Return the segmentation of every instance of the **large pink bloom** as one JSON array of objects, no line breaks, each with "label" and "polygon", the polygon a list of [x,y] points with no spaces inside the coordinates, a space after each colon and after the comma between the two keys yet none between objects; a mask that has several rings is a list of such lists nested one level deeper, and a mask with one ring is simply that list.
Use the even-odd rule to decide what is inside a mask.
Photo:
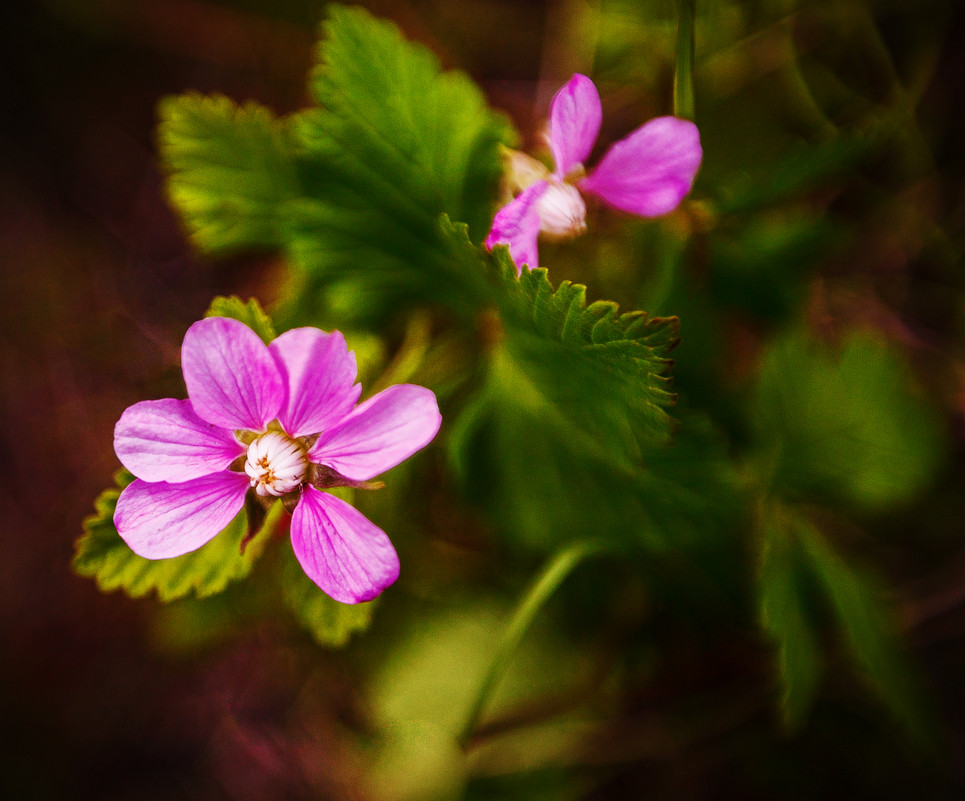
[{"label": "large pink bloom", "polygon": [[114,446],[121,463],[138,478],[120,494],[114,519],[119,534],[135,553],[150,559],[172,558],[199,548],[224,529],[243,507],[249,491],[265,501],[282,497],[293,509],[291,535],[294,552],[307,575],[332,598],[350,604],[372,599],[399,577],[399,559],[386,534],[350,505],[316,487],[359,484],[385,472],[430,443],[442,421],[433,392],[414,385],[394,385],[356,406],[360,394],[355,359],[339,332],[328,333],[312,328],[292,329],[267,345],[247,326],[233,319],[212,317],[191,325],[182,345],[182,367],[189,399],[144,401],[127,408],[115,427]]},{"label": "large pink bloom", "polygon": [[537,239],[540,233],[555,238],[573,236],[585,230],[585,205],[579,192],[595,196],[614,208],[646,217],[658,216],[674,210],[691,188],[702,157],[698,129],[691,121],[669,116],[655,118],[612,145],[595,168],[583,177],[583,163],[590,154],[600,129],[602,114],[600,97],[591,79],[577,73],[555,95],[551,107],[548,138],[556,169],[544,178],[531,183],[496,214],[485,244],[490,249],[497,244],[507,244],[518,269],[524,264],[538,266]]}]

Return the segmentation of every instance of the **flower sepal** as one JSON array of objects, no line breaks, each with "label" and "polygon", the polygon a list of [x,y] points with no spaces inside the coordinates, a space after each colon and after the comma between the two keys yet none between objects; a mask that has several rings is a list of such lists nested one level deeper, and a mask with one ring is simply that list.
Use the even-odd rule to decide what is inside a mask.
[{"label": "flower sepal", "polygon": [[380,480],[370,480],[360,481],[347,478],[332,468],[325,465],[312,463],[309,467],[308,474],[308,482],[317,489],[322,490],[339,487],[347,487],[355,489],[374,490],[385,488],[385,482]]},{"label": "flower sepal", "polygon": [[254,492],[249,491],[245,498],[244,511],[246,519],[246,531],[239,544],[240,553],[244,555],[247,546],[263,528],[268,514],[275,499],[263,497]]}]

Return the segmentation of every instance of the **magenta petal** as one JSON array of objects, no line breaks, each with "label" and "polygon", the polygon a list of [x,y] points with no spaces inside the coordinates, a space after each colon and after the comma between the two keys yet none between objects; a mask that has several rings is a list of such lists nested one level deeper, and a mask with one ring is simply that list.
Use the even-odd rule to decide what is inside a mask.
[{"label": "magenta petal", "polygon": [[551,104],[549,139],[556,166],[556,175],[561,179],[577,164],[585,162],[593,147],[601,126],[602,110],[599,94],[592,80],[583,74],[574,74],[570,81],[557,92]]},{"label": "magenta petal", "polygon": [[287,392],[277,365],[264,342],[247,326],[237,320],[213,316],[194,323],[186,333],[182,347],[182,371],[194,412],[209,422],[230,429],[263,430],[266,424],[276,417],[287,399]]},{"label": "magenta petal", "polygon": [[509,244],[510,252],[519,273],[524,264],[534,268],[538,266],[537,240],[541,223],[536,204],[539,199],[549,186],[548,181],[538,181],[525,189],[513,200],[501,208],[494,218],[491,230],[485,242],[486,247],[491,250],[497,244]]},{"label": "magenta petal", "polygon": [[390,387],[361,404],[335,428],[323,434],[309,452],[310,461],[331,467],[349,479],[363,481],[370,479],[395,466],[429,443],[440,428],[441,418],[435,396],[430,390],[419,386],[402,384]]},{"label": "magenta petal", "polygon": [[695,124],[687,120],[669,116],[653,119],[622,140],[614,143],[594,170],[578,184],[581,190],[595,194],[610,205],[622,210],[648,217],[658,216],[672,211],[690,190],[702,158],[698,129]]},{"label": "magenta petal", "polygon": [[138,479],[125,488],[118,499],[114,520],[118,533],[136,554],[149,559],[176,557],[198,549],[227,527],[243,506],[249,483],[246,474],[224,471],[182,483],[149,482]]},{"label": "magenta petal", "polygon": [[230,431],[205,421],[196,415],[189,400],[164,399],[137,403],[127,408],[115,426],[114,437],[115,452],[123,465],[137,477],[150,482],[183,482],[226,469],[246,449],[234,437]]},{"label": "magenta petal", "polygon": [[269,346],[288,385],[288,402],[279,415],[279,419],[286,432],[293,437],[319,433],[345,417],[355,405],[361,392],[361,386],[354,383],[357,373],[355,356],[348,349],[343,335],[337,331],[330,334],[315,328],[298,328],[289,331],[276,338]]},{"label": "magenta petal", "polygon": [[397,554],[386,534],[350,505],[307,484],[292,516],[291,541],[295,555],[308,576],[330,597],[344,603],[359,603],[373,599],[398,578],[400,566]]}]

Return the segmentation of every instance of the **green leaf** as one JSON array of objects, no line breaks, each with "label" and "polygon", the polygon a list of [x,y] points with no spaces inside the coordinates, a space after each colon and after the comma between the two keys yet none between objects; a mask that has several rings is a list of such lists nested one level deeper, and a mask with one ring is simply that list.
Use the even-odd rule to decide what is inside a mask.
[{"label": "green leaf", "polygon": [[370,626],[372,616],[378,600],[357,604],[344,604],[329,597],[307,576],[296,558],[289,541],[280,547],[281,575],[284,599],[300,623],[307,629],[318,644],[325,647],[333,648],[345,646],[353,633],[364,631]]},{"label": "green leaf", "polygon": [[250,327],[268,345],[277,335],[271,319],[263,310],[257,300],[251,297],[246,303],[236,296],[218,296],[213,299],[203,317],[224,317],[238,320]]},{"label": "green leaf", "polygon": [[775,344],[765,358],[753,406],[752,423],[757,435],[766,481],[786,495],[825,496],[870,509],[881,509],[915,497],[930,481],[941,457],[941,437],[936,417],[912,386],[908,370],[889,347],[863,333],[851,334],[836,350],[820,344],[797,331]]},{"label": "green leaf", "polygon": [[935,727],[932,709],[919,677],[898,636],[898,626],[885,601],[885,594],[880,583],[872,574],[850,566],[839,556],[816,528],[802,520],[797,530],[804,554],[809,558],[812,570],[824,589],[846,645],[859,669],[905,729],[923,746],[934,743]]},{"label": "green leaf", "polygon": [[805,721],[814,699],[822,672],[822,656],[805,601],[809,576],[793,535],[779,508],[771,507],[764,516],[762,522],[762,549],[759,568],[758,593],[759,611],[762,627],[777,645],[777,667],[782,686],[782,713],[785,726],[792,731],[799,729]]},{"label": "green leaf", "polygon": [[846,230],[822,211],[814,212],[805,203],[756,215],[738,224],[720,225],[709,244],[708,253],[710,280],[709,290],[717,304],[744,310],[761,320],[782,321],[794,315],[806,299],[805,282],[816,264],[826,259],[849,239]]},{"label": "green leaf", "polygon": [[244,554],[240,554],[240,544],[246,532],[246,519],[243,511],[217,536],[197,551],[170,559],[149,560],[135,554],[119,536],[112,520],[120,492],[135,478],[124,469],[115,474],[116,488],[106,489],[95,501],[95,513],[84,521],[84,535],[77,540],[72,567],[79,575],[96,579],[99,589],[105,592],[121,589],[134,599],[156,591],[159,600],[166,602],[192,594],[202,599],[220,592],[232,582],[245,578],[260,555],[268,538],[264,533],[273,530],[282,506],[276,503],[259,533],[248,545]]},{"label": "green leaf", "polygon": [[483,239],[492,218],[494,192],[503,168],[499,146],[513,137],[506,120],[489,110],[479,89],[461,72],[441,72],[436,58],[425,48],[405,41],[395,26],[358,9],[333,6],[320,47],[311,87],[322,108],[299,114],[294,126],[298,149],[299,175],[306,189],[303,199],[290,210],[290,252],[314,281],[313,288],[350,293],[357,316],[377,315],[405,303],[438,302],[458,308],[482,288],[481,278],[454,261],[438,221],[442,214],[467,223],[474,241]]},{"label": "green leaf", "polygon": [[425,214],[432,227],[441,213],[467,224],[475,242],[482,240],[491,221],[492,191],[502,172],[501,146],[515,137],[505,118],[490,111],[481,92],[465,74],[457,71],[441,72],[438,60],[428,49],[405,40],[393,23],[375,18],[359,7],[348,8],[335,5],[324,28],[324,37],[319,46],[311,88],[323,111],[318,119],[324,126],[324,142],[339,145],[338,164],[354,161],[353,169],[383,183],[377,188],[400,197],[400,205]]},{"label": "green leaf", "polygon": [[[633,423],[660,440],[668,437],[671,421],[665,409],[677,400],[669,388],[670,350],[678,343],[678,318],[649,318],[642,310],[620,314],[616,303],[600,300],[587,305],[585,286],[564,281],[554,290],[545,269],[524,269],[518,280],[506,247],[499,247],[495,259],[501,270],[500,303],[507,334],[506,346],[538,386],[539,391],[559,402],[581,394],[580,403],[572,405],[572,412],[588,411],[585,422],[592,427],[605,413],[604,408],[609,402],[618,418],[630,417]],[[585,402],[592,399],[597,399],[587,410]]]},{"label": "green leaf", "polygon": [[924,746],[934,742],[934,720],[931,708],[916,671],[903,648],[881,584],[868,572],[849,565],[803,514],[773,502],[761,512],[762,553],[759,585],[761,621],[778,645],[778,667],[784,689],[783,706],[786,722],[792,729],[803,722],[816,694],[821,665],[817,634],[821,621],[816,612],[829,616],[862,676],[916,741]]},{"label": "green leaf", "polygon": [[180,213],[195,245],[204,252],[219,253],[251,248],[272,249],[281,246],[280,225],[285,203],[300,194],[287,127],[267,109],[252,102],[239,106],[221,95],[203,96],[191,93],[164,99],[159,106],[158,142],[163,170],[168,174],[168,193],[172,203]]},{"label": "green leaf", "polygon": [[648,457],[668,443],[673,422],[665,409],[676,398],[668,389],[669,350],[676,344],[677,319],[650,319],[640,311],[620,315],[615,304],[604,302],[587,304],[585,287],[564,282],[554,289],[544,270],[524,270],[518,278],[506,248],[496,248],[494,254],[479,254],[480,268],[488,272],[496,286],[492,301],[499,306],[479,321],[481,336],[488,346],[480,389],[449,430],[450,459],[469,492],[516,541],[542,550],[593,531],[660,545],[665,531],[647,507],[668,494],[668,482],[648,470]]}]

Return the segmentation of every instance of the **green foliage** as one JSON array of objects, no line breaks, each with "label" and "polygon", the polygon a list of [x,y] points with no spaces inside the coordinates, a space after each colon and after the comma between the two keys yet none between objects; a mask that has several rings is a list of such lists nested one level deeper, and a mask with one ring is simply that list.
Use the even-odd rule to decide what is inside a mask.
[{"label": "green foliage", "polygon": [[299,187],[286,124],[276,119],[268,109],[251,102],[239,106],[221,95],[206,96],[190,93],[165,99],[159,106],[158,144],[163,168],[168,175],[168,193],[198,248],[208,253],[222,253],[248,248],[278,248],[282,243],[280,226],[285,203],[299,195]]},{"label": "green foliage", "polygon": [[[634,425],[658,438],[666,438],[671,420],[663,408],[674,403],[676,398],[668,389],[669,379],[664,375],[672,364],[667,355],[677,342],[678,319],[674,318],[651,318],[639,311],[619,314],[617,303],[597,301],[587,305],[585,286],[564,281],[554,290],[545,269],[524,269],[518,280],[506,247],[500,247],[495,257],[502,279],[499,298],[507,333],[506,346],[520,362],[525,362],[525,372],[538,383],[543,394],[555,394],[557,402],[567,403],[578,394],[601,396],[621,408],[612,410],[620,417],[628,416]],[[604,413],[605,402],[587,408],[584,403],[574,404],[571,412],[587,411],[581,423],[592,427]]]},{"label": "green foliage", "polygon": [[156,591],[159,600],[166,602],[192,594],[202,599],[220,592],[231,583],[247,577],[262,551],[269,531],[273,530],[282,506],[277,503],[260,530],[241,555],[240,545],[247,528],[243,511],[216,537],[196,551],[172,559],[149,560],[135,554],[119,536],[112,520],[120,492],[135,479],[129,472],[120,469],[115,476],[116,487],[103,491],[95,501],[95,513],[83,522],[85,534],[75,543],[76,552],[72,564],[73,568],[79,575],[96,579],[99,589],[105,592],[121,589],[134,599]]},{"label": "green foliage", "polygon": [[257,333],[266,344],[270,343],[276,336],[275,328],[270,317],[265,313],[256,299],[252,298],[245,302],[236,296],[218,296],[212,300],[208,310],[204,313],[204,317],[225,317],[241,321]]},{"label": "green foliage", "polygon": [[928,744],[934,741],[934,722],[931,708],[922,687],[899,639],[897,622],[890,614],[880,582],[870,573],[851,567],[838,555],[815,527],[802,522],[798,528],[798,535],[813,572],[826,595],[845,644],[857,666],[899,720],[920,744]]},{"label": "green foliage", "polygon": [[828,348],[797,331],[777,342],[766,355],[752,409],[752,424],[758,439],[768,483],[790,496],[826,496],[869,509],[882,509],[915,496],[930,480],[940,460],[940,432],[934,416],[911,385],[907,369],[890,349],[869,335],[853,333],[836,349]]},{"label": "green foliage", "polygon": [[[497,248],[484,265],[496,281],[498,310],[481,318],[482,338],[490,343],[481,377],[481,388],[449,429],[450,460],[469,491],[517,541],[540,550],[592,531],[657,548],[694,530],[697,520],[711,523],[721,514],[719,489],[732,482],[710,425],[688,416],[686,444],[670,445],[673,422],[665,409],[676,400],[668,387],[669,352],[678,339],[676,318],[648,318],[642,311],[620,314],[613,302],[586,303],[586,287],[563,281],[555,290],[543,269],[523,272],[519,278],[505,248]],[[691,445],[703,438],[700,460]]]},{"label": "green foliage", "polygon": [[365,767],[363,784],[366,790],[366,797],[378,801],[459,801],[463,798],[468,775],[466,754],[452,735],[428,721],[405,721],[391,725],[380,733],[370,752],[371,761]]},{"label": "green foliage", "polygon": [[[441,73],[437,58],[427,49],[405,40],[393,24],[373,17],[360,8],[332,7],[318,51],[311,87],[323,110],[311,120],[312,143],[324,152],[328,146],[337,146],[337,162],[324,162],[352,181],[345,187],[373,193],[367,199],[387,212],[407,218],[425,231],[442,213],[467,224],[475,242],[481,240],[491,221],[491,193],[502,172],[499,144],[508,143],[514,136],[508,122],[488,109],[482,94],[466,75],[455,71]],[[377,201],[386,195],[393,201],[387,206]],[[363,177],[377,182],[369,186]]]},{"label": "green foliage", "polygon": [[321,106],[279,121],[267,110],[251,103],[239,107],[224,97],[190,94],[165,100],[160,109],[159,143],[171,197],[199,249],[213,253],[252,248],[282,248],[303,271],[300,304],[317,305],[319,294],[345,318],[368,322],[407,304],[440,303],[470,314],[477,308],[472,299],[485,289],[479,277],[454,258],[438,222],[441,214],[467,223],[475,241],[482,240],[491,221],[493,196],[503,168],[499,147],[514,140],[514,131],[505,119],[489,110],[479,89],[462,72],[442,72],[434,54],[405,40],[393,24],[374,18],[363,9],[332,6],[310,88]]},{"label": "green foliage", "polygon": [[822,655],[808,607],[808,567],[792,531],[788,530],[788,521],[780,508],[769,508],[762,518],[762,549],[759,570],[759,606],[761,625],[777,646],[777,666],[782,686],[782,710],[784,723],[789,730],[796,730],[803,725],[812,705],[822,673]]},{"label": "green foliage", "polygon": [[[467,714],[493,657],[493,650],[512,611],[504,601],[477,596],[468,605],[432,606],[422,609],[417,627],[395,643],[391,651],[370,673],[369,696],[376,722],[384,727],[409,721],[428,722],[456,738],[464,727]],[[512,711],[519,702],[562,689],[584,676],[589,667],[566,639],[541,617],[523,638],[493,691],[484,719],[497,718]]]},{"label": "green foliage", "polygon": [[281,583],[285,602],[301,624],[307,629],[318,644],[325,647],[333,648],[345,646],[353,633],[366,630],[370,624],[377,600],[359,604],[343,604],[329,597],[306,575],[297,560],[288,541],[279,548],[281,564]]},{"label": "green foliage", "polygon": [[782,705],[786,724],[792,729],[802,725],[813,701],[821,672],[821,658],[818,642],[820,620],[830,617],[855,665],[911,735],[922,744],[933,738],[932,714],[912,667],[899,642],[895,620],[889,614],[879,582],[869,574],[848,564],[804,515],[773,502],[761,511],[762,554],[759,581],[759,606],[763,626],[778,645],[778,669],[783,687]]},{"label": "green foliage", "polygon": [[375,19],[362,9],[334,7],[325,28],[311,87],[322,108],[298,115],[295,126],[299,171],[306,191],[289,218],[290,252],[309,277],[313,290],[326,286],[331,294],[349,293],[350,302],[338,301],[340,309],[358,318],[377,316],[405,304],[441,303],[462,312],[482,290],[479,277],[454,258],[438,222],[441,214],[467,223],[475,242],[484,237],[492,216],[492,200],[502,168],[499,146],[514,136],[505,120],[489,111],[479,90],[460,72],[441,73],[436,58],[424,48],[405,41],[393,24]]},{"label": "green foliage", "polygon": [[744,310],[757,319],[778,322],[792,318],[803,301],[806,275],[814,262],[840,245],[845,238],[841,229],[824,215],[799,206],[756,215],[738,223],[731,221],[723,226],[709,247],[712,274],[711,289],[718,305]]}]

